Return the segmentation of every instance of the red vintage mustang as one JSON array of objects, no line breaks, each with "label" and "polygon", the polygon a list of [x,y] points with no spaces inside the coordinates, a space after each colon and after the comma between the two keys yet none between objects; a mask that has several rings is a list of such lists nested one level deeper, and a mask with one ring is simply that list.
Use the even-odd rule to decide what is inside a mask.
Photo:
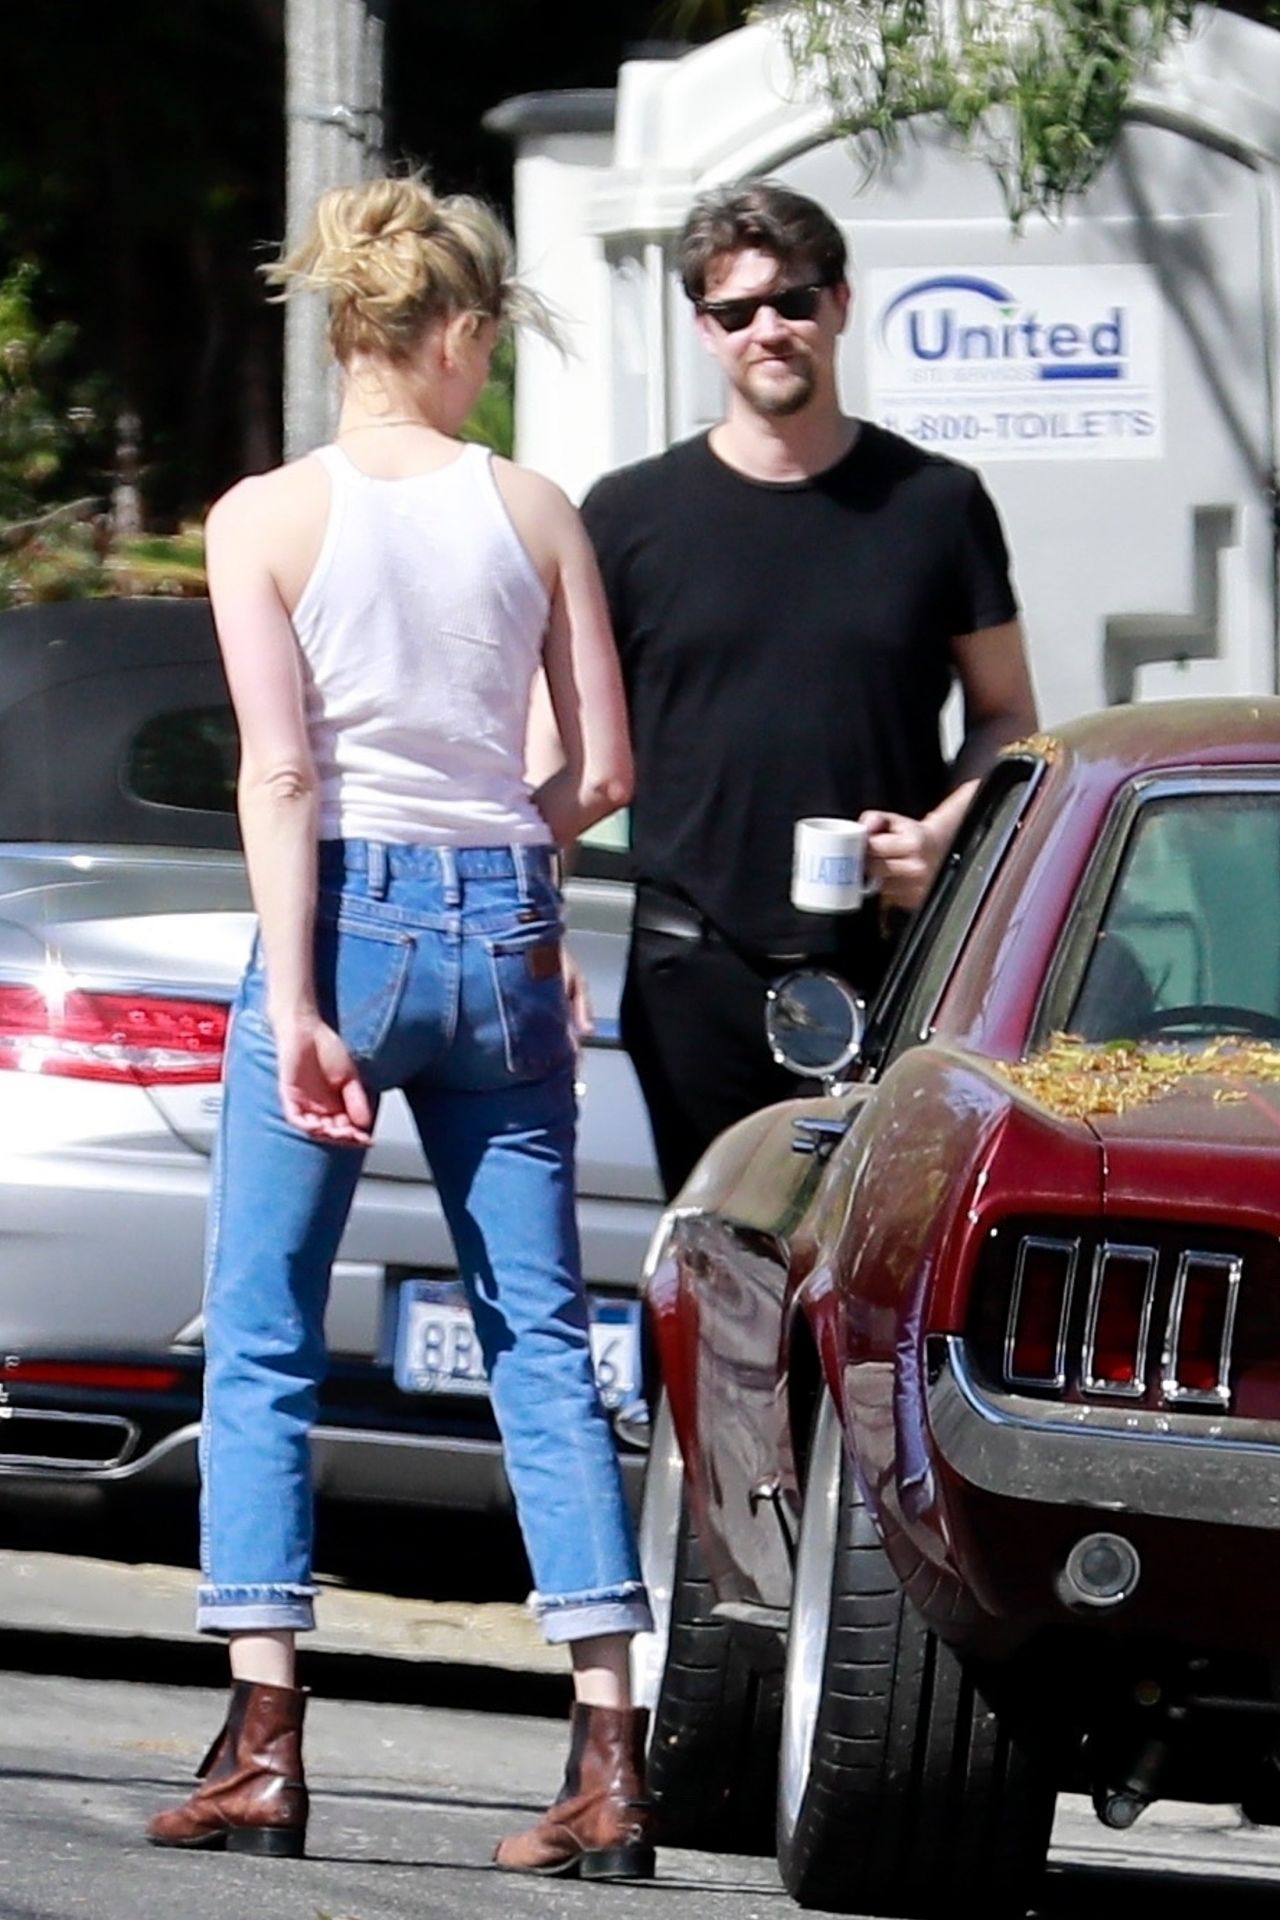
[{"label": "red vintage mustang", "polygon": [[781,983],[772,1008],[778,1051],[842,1074],[825,1096],[771,1107],[723,1135],[665,1217],[648,1262],[647,1297],[665,1384],[648,1467],[641,1545],[661,1624],[637,1650],[637,1688],[654,1710],[653,1777],[670,1839],[751,1848],[774,1830],[784,1883],[803,1905],[905,1916],[936,1912],[970,1876],[987,1912],[1022,1912],[1043,1865],[1058,1791],[1088,1792],[1106,1824],[1127,1827],[1156,1796],[1240,1803],[1256,1821],[1280,1821],[1280,699],[1117,708],[1007,751],[985,783],[873,1009],[857,1058],[830,1030],[821,996],[844,997],[822,976]]}]

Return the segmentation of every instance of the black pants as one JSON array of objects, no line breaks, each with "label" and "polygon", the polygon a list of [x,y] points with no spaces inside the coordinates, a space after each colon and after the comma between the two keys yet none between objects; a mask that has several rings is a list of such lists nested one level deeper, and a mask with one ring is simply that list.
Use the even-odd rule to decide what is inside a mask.
[{"label": "black pants", "polygon": [[766,963],[754,965],[717,938],[692,939],[638,928],[633,934],[620,1011],[623,1043],[631,1056],[648,1110],[663,1188],[669,1199],[679,1190],[703,1152],[723,1129],[761,1107],[814,1087],[812,1082],[798,1080],[772,1060],[764,1034],[765,997],[769,980],[789,970],[781,961],[772,973]]}]

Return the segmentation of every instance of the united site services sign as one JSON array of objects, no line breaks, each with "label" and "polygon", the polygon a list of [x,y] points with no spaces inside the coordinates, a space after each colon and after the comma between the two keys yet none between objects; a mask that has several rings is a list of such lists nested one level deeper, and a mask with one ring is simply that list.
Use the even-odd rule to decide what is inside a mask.
[{"label": "united site services sign", "polygon": [[867,276],[870,416],[923,447],[977,460],[1114,459],[1155,458],[1163,453],[1165,403],[1162,383],[1160,299],[1146,269],[1134,266],[876,270]]}]

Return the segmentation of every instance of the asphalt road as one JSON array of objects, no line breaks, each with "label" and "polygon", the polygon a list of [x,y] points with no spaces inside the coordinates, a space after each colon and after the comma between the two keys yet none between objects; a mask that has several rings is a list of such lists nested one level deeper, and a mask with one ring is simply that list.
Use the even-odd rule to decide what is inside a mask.
[{"label": "asphalt road", "polygon": [[500,1876],[487,1863],[497,1837],[526,1823],[554,1788],[563,1759],[561,1722],[550,1717],[315,1699],[309,1713],[308,1758],[315,1803],[307,1860],[298,1864],[157,1851],[141,1843],[140,1831],[148,1811],[181,1794],[221,1713],[222,1694],[204,1689],[11,1672],[0,1675],[0,1917],[10,1920],[289,1920],[460,1920],[500,1914],[518,1920],[603,1913],[621,1920],[662,1910],[695,1920],[757,1920],[788,1909],[769,1865],[681,1853],[663,1858],[661,1887],[602,1889]]},{"label": "asphalt road", "polygon": [[[794,1913],[770,1862],[667,1850],[660,1855],[658,1881],[648,1886],[600,1888],[499,1876],[487,1863],[495,1838],[523,1822],[546,1800],[557,1779],[564,1752],[559,1706],[520,1678],[470,1670],[485,1709],[316,1696],[309,1711],[308,1752],[315,1802],[308,1860],[297,1864],[155,1851],[139,1838],[146,1813],[180,1794],[222,1712],[221,1690],[157,1682],[146,1674],[156,1655],[120,1644],[107,1660],[100,1643],[59,1636],[0,1635],[0,1920],[491,1920],[586,1920],[783,1920]],[[1249,1920],[1274,1915],[1280,1871],[1280,1833],[1241,1828],[1230,1811],[1156,1809],[1131,1837],[1110,1836],[1073,1802],[1060,1819],[1042,1914],[1056,1920],[1128,1919]],[[442,1676],[420,1665],[404,1670],[406,1693],[434,1697]],[[351,1671],[339,1667],[316,1676],[349,1684]],[[957,1907],[982,1912],[980,1888]],[[137,1677],[102,1677],[104,1665]]]},{"label": "asphalt road", "polygon": [[[306,1743],[314,1800],[309,1859],[298,1864],[154,1851],[140,1838],[147,1813],[181,1796],[224,1710],[223,1650],[191,1635],[192,1568],[154,1528],[136,1540],[116,1524],[98,1534],[49,1511],[36,1522],[0,1524],[0,1920],[498,1920],[790,1920],[796,1913],[770,1862],[663,1849],[656,1883],[614,1889],[500,1876],[487,1864],[496,1839],[525,1823],[552,1796],[563,1766],[568,1689],[563,1653],[542,1647],[523,1603],[528,1571],[499,1529],[360,1529],[346,1548],[336,1536],[324,1562],[323,1631],[310,1639],[302,1678],[313,1690]],[[1280,1829],[1243,1828],[1233,1810],[1156,1806],[1129,1835],[1108,1834],[1080,1801],[1062,1803],[1040,1915],[1046,1920],[1255,1920],[1274,1920],[1280,1891]],[[957,1910],[982,1912],[981,1889],[957,1889]]]}]

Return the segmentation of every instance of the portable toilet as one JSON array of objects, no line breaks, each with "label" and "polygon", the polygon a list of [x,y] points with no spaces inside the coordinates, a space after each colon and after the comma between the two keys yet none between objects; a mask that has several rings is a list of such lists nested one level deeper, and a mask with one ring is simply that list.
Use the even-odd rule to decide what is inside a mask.
[{"label": "portable toilet", "polygon": [[1280,221],[1280,31],[1210,10],[1137,93],[1121,139],[1096,184],[1056,222],[1034,215],[1015,233],[991,169],[927,121],[906,130],[900,155],[869,176],[791,71],[776,17],[674,58],[627,61],[614,92],[526,96],[495,111],[488,123],[517,140],[516,229],[524,274],[567,319],[569,355],[532,339],[519,348],[516,451],[579,497],[596,475],[705,428],[721,415],[720,374],[699,344],[673,262],[674,242],[693,196],[707,188],[767,174],[824,203],[849,235],[856,299],[839,369],[846,408],[979,468],[999,505],[1010,541],[1043,713],[1049,722],[1123,699],[1277,690],[1278,225]]}]

